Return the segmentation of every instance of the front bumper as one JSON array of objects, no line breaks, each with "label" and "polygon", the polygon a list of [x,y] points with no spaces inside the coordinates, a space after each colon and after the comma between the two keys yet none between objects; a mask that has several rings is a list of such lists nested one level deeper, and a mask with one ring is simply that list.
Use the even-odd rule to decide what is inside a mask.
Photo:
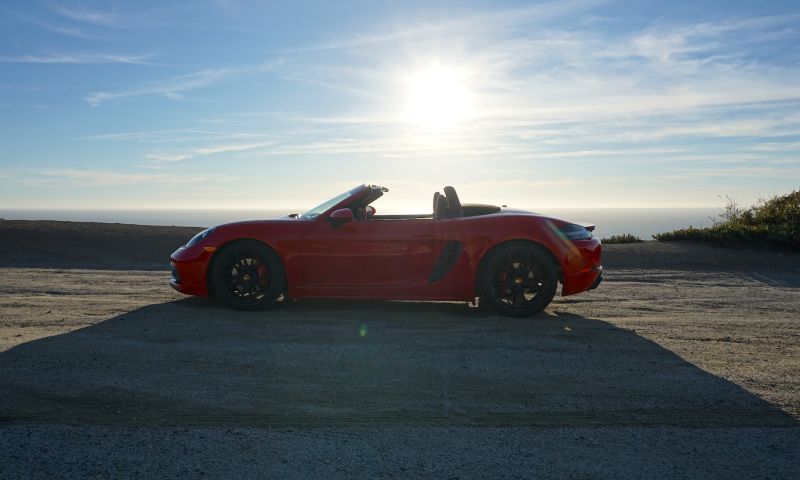
[{"label": "front bumper", "polygon": [[172,288],[181,293],[189,295],[204,296],[209,296],[206,279],[206,273],[213,253],[196,246],[194,247],[182,247],[175,251],[171,256],[171,267],[172,277],[169,283]]},{"label": "front bumper", "polygon": [[180,274],[175,261],[174,260],[170,262],[171,272],[170,286],[177,291],[182,293],[181,286],[181,281]]}]

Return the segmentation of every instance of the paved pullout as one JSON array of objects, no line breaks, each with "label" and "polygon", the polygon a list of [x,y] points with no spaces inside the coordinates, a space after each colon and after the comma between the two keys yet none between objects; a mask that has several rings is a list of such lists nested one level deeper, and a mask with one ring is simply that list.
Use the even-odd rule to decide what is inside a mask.
[{"label": "paved pullout", "polygon": [[527,320],[508,319],[461,304],[388,302],[286,302],[266,312],[235,312],[202,299],[184,298],[168,289],[166,272],[117,264],[101,270],[102,258],[80,267],[80,251],[46,269],[21,266],[19,251],[0,259],[0,330],[0,478],[153,477],[360,477],[393,476],[565,478],[744,477],[799,478],[800,470],[800,261],[796,255],[716,249],[707,247],[650,243],[606,247],[607,280],[594,292],[556,300],[542,316]]}]

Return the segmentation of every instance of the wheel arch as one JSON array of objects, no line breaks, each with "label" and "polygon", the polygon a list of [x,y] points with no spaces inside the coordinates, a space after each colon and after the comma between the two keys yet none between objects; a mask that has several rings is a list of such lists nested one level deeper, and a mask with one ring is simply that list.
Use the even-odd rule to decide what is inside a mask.
[{"label": "wheel arch", "polygon": [[250,237],[238,237],[226,241],[217,247],[207,265],[205,275],[206,287],[210,298],[216,297],[216,294],[213,283],[211,273],[218,258],[220,253],[227,247],[232,244],[239,242],[253,242],[258,243],[269,249],[277,258],[283,271],[284,281],[284,294],[288,289],[288,277],[286,274],[286,266],[283,258],[273,246],[261,239]]},{"label": "wheel arch", "polygon": [[481,275],[486,267],[487,259],[491,253],[510,244],[525,244],[533,247],[543,252],[551,261],[555,270],[558,282],[563,285],[564,276],[562,267],[555,254],[547,247],[543,244],[527,238],[516,238],[507,240],[494,244],[481,255],[478,268],[475,274],[475,285],[476,293],[480,295],[479,287]]}]

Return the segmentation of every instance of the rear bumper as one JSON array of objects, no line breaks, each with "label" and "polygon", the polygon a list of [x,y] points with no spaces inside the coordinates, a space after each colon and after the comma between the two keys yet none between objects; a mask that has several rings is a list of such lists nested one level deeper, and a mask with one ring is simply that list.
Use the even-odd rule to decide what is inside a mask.
[{"label": "rear bumper", "polygon": [[562,263],[563,273],[563,280],[562,297],[587,291],[596,288],[603,280],[603,269],[601,259],[602,246],[599,240],[593,237],[589,240],[573,241],[566,257]]},{"label": "rear bumper", "polygon": [[562,290],[562,296],[572,295],[594,289],[601,283],[603,277],[601,265],[582,272],[576,273],[566,278]]},{"label": "rear bumper", "polygon": [[602,267],[600,267],[600,273],[597,277],[593,284],[590,286],[588,290],[593,290],[597,288],[600,284],[604,278],[602,270]]}]

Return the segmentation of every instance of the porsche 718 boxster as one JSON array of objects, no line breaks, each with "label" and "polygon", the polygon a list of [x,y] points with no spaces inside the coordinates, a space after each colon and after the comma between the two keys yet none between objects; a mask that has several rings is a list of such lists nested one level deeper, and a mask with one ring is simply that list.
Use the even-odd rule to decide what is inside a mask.
[{"label": "porsche 718 boxster", "polygon": [[185,294],[216,297],[235,309],[256,309],[270,306],[281,299],[330,298],[486,302],[503,315],[522,317],[540,312],[551,302],[561,283],[561,295],[568,296],[596,288],[602,279],[601,242],[592,235],[593,226],[581,225],[524,211],[483,204],[462,204],[452,186],[434,194],[432,213],[413,215],[378,215],[373,204],[389,190],[381,186],[362,185],[333,198],[300,215],[294,214],[281,218],[231,223],[203,230],[171,255],[172,287]]}]

